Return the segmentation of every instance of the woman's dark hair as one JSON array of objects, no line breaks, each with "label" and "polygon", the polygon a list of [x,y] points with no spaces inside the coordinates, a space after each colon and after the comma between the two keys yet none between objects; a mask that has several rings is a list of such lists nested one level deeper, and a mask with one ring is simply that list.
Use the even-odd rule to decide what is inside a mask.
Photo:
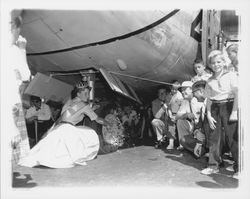
[{"label": "woman's dark hair", "polygon": [[204,61],[202,59],[198,58],[196,60],[195,58],[193,65],[197,64],[201,64],[204,65]]},{"label": "woman's dark hair", "polygon": [[87,89],[91,90],[91,87],[88,86],[87,82],[78,82],[74,87],[74,88],[71,92],[71,99],[74,99],[77,95],[77,93],[83,90]]},{"label": "woman's dark hair", "polygon": [[30,98],[31,101],[41,101],[41,98],[40,97],[31,95]]}]

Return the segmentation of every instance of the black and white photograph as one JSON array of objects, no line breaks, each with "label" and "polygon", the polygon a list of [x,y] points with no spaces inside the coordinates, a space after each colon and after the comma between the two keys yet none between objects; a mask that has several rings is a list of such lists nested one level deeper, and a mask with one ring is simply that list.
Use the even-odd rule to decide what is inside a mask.
[{"label": "black and white photograph", "polygon": [[1,187],[1,198],[102,198],[205,198],[250,198],[249,152],[250,138],[248,127],[249,79],[247,70],[249,53],[249,14],[250,4],[247,0],[231,1],[202,1],[195,0],[183,1],[105,1],[45,1],[37,3],[27,0],[2,0],[1,13]]}]

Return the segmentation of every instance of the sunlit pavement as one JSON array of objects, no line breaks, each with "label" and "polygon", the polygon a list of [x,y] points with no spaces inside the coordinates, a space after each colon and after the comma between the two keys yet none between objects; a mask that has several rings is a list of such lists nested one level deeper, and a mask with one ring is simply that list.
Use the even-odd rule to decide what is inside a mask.
[{"label": "sunlit pavement", "polygon": [[[218,188],[234,188],[238,187],[238,180],[232,177],[233,172],[226,171],[225,167],[221,169],[218,174],[213,174],[208,176],[200,174],[200,170],[206,167],[206,158],[196,159],[189,153],[185,151],[181,151],[174,150],[168,151],[164,149],[156,149],[151,146],[140,146],[136,147],[124,149],[119,151],[103,155],[98,155],[97,159],[87,162],[87,166],[75,166],[74,168],[64,169],[53,169],[45,167],[30,168],[13,165],[13,188],[20,188],[53,187],[110,186],[144,186],[189,187]],[[229,166],[227,162],[225,162],[225,166]]]}]

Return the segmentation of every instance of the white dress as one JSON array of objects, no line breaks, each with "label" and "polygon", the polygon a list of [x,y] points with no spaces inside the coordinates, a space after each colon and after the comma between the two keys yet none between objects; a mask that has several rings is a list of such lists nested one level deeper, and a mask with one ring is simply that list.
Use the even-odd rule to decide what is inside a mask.
[{"label": "white dress", "polygon": [[[36,145],[32,148],[28,156],[19,161],[19,165],[28,167],[32,167],[36,166],[41,165],[53,168],[69,168],[73,167],[77,164],[84,165],[86,161],[92,160],[96,157],[99,150],[99,139],[97,133],[92,129],[88,127],[84,126],[75,126],[69,123],[61,123],[56,126],[50,129],[48,134]],[[88,104],[79,111],[83,114],[90,115],[90,119],[95,119],[95,116]],[[67,109],[71,111],[73,109]]]}]

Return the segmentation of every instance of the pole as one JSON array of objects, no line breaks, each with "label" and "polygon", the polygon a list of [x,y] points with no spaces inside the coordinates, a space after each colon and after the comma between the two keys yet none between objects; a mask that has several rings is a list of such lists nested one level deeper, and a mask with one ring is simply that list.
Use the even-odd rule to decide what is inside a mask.
[{"label": "pole", "polygon": [[95,84],[95,74],[93,70],[91,69],[87,72],[89,72],[88,79],[88,83],[91,88],[92,88],[90,92],[90,99],[89,97],[90,101],[90,105],[92,108],[94,99],[95,91],[95,86],[94,88]]}]

